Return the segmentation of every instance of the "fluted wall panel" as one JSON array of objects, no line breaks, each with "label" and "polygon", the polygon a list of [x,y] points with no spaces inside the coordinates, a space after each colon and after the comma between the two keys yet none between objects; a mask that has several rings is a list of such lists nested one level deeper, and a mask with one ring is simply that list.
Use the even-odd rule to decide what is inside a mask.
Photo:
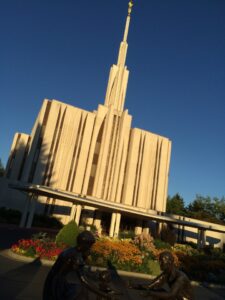
[{"label": "fluted wall panel", "polygon": [[[96,111],[90,112],[71,106],[56,100],[44,100],[43,104],[32,131],[31,137],[27,136],[30,140],[27,148],[22,177],[25,181],[44,185],[85,195],[89,195],[112,202],[121,203],[142,209],[151,210],[165,211],[167,194],[171,143],[167,138],[136,128],[131,129],[131,122],[132,118],[127,111],[117,111],[113,105],[100,105]],[[13,167],[13,172],[18,175],[18,170]],[[61,206],[66,204],[62,201],[57,201]],[[11,148],[15,148],[16,141]],[[18,163],[22,160],[20,156]],[[119,72],[118,76],[123,75]]]}]

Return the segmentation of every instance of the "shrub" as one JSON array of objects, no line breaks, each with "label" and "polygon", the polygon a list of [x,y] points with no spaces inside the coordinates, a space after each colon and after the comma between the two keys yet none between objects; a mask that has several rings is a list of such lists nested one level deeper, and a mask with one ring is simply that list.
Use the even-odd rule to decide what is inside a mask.
[{"label": "shrub", "polygon": [[124,239],[131,239],[135,237],[135,235],[134,231],[130,230],[124,230],[126,231],[121,231],[119,234],[119,238]]},{"label": "shrub", "polygon": [[186,273],[187,273],[189,277],[195,280],[202,281],[212,281],[211,275],[215,277],[215,281],[220,282],[221,279],[220,274],[221,271],[225,270],[225,261],[224,261],[222,256],[220,257],[215,257],[212,255],[205,255],[204,252],[199,252],[201,251],[193,250],[196,252],[188,253],[183,252],[185,251],[176,250],[176,254],[178,257],[180,262],[180,266],[182,270]]},{"label": "shrub", "polygon": [[155,253],[156,248],[153,242],[154,239],[153,238],[149,233],[145,233],[143,232],[140,234],[135,236],[134,241],[135,245],[137,245],[138,246],[140,250],[147,251]]},{"label": "shrub", "polygon": [[[159,275],[161,271],[158,260],[157,261],[160,251],[154,250],[153,253],[151,248],[150,251],[143,249],[139,249],[139,246],[130,240],[124,240],[105,238],[103,238],[98,240],[92,247],[91,252],[91,257],[89,261],[91,264],[103,267],[107,267],[107,260],[110,260],[115,267],[122,270],[136,272],[140,272],[150,274],[155,276]],[[178,264],[178,259],[174,254],[175,263]]]},{"label": "shrub", "polygon": [[161,231],[161,237],[162,241],[163,241],[171,245],[172,247],[175,244],[176,240],[176,234],[172,225],[168,224],[164,224],[164,225]]},{"label": "shrub", "polygon": [[61,244],[65,244],[68,246],[75,246],[76,244],[76,239],[79,232],[79,229],[77,225],[74,221],[70,221],[69,223],[62,228],[59,232],[56,237],[56,243],[59,247]]},{"label": "shrub", "polygon": [[155,244],[156,249],[169,249],[169,250],[171,249],[171,245],[170,244],[159,239],[155,239],[154,242],[154,246]]},{"label": "shrub", "polygon": [[15,224],[19,224],[19,223],[21,216],[21,212],[19,210],[6,208],[5,207],[1,207],[0,210],[0,223],[6,223]]},{"label": "shrub", "polygon": [[127,270],[129,271],[132,270],[134,271],[139,269],[138,268],[142,263],[142,254],[140,250],[132,243],[128,241],[124,240],[118,240],[105,238],[96,241],[92,247],[91,254],[93,264],[103,266],[107,266],[107,260],[110,260],[114,266],[120,269]]},{"label": "shrub", "polygon": [[158,276],[161,272],[160,266],[158,261],[156,260],[150,260],[147,262],[148,274],[150,274],[156,276]]},{"label": "shrub", "polygon": [[195,255],[199,254],[199,251],[191,246],[192,245],[186,244],[175,244],[173,248],[172,248],[175,253],[177,252],[181,253],[180,252],[185,254],[188,255]]},{"label": "shrub", "polygon": [[57,229],[61,229],[63,226],[63,224],[56,218],[52,216],[43,215],[39,214],[35,214],[34,217],[33,223],[32,225],[36,227],[41,227]]},{"label": "shrub", "polygon": [[43,242],[43,243],[54,242],[55,240],[55,236],[54,238],[49,236],[48,233],[44,232],[40,232],[33,234],[31,237],[32,240],[35,241],[37,240]]},{"label": "shrub", "polygon": [[[57,218],[50,216],[36,214],[34,215],[33,224],[31,225],[38,227],[42,227],[59,229],[62,228],[63,225]],[[19,210],[2,207],[0,209],[0,223],[6,223],[15,224],[19,224],[21,217],[22,213]]]}]

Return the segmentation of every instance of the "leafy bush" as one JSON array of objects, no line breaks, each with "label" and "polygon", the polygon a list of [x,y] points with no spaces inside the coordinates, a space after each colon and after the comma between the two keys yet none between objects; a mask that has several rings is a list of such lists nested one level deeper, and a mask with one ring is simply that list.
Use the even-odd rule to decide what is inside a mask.
[{"label": "leafy bush", "polygon": [[75,246],[76,244],[76,239],[79,232],[79,229],[77,225],[74,221],[70,221],[69,223],[62,228],[59,232],[56,237],[56,243],[59,247],[61,244],[65,244],[68,246]]},{"label": "leafy bush", "polygon": [[130,238],[131,239],[135,237],[135,235],[134,231],[130,230],[127,230],[119,232],[119,238],[124,239],[129,239]]},{"label": "leafy bush", "polygon": [[48,233],[44,232],[40,232],[33,234],[31,237],[32,240],[35,241],[37,240],[42,242],[44,243],[55,242],[55,235],[54,237],[52,236],[50,237]]},{"label": "leafy bush", "polygon": [[176,250],[176,255],[177,255],[180,262],[180,266],[183,271],[188,274],[189,277],[195,280],[202,281],[212,281],[212,278],[216,279],[213,281],[220,283],[221,277],[222,279],[224,275],[225,276],[224,272],[225,268],[225,260],[222,253],[221,252],[221,256],[216,257],[211,254],[212,255],[205,255],[205,253],[201,251],[194,250],[194,252],[185,252],[180,250]]},{"label": "leafy bush", "polygon": [[[35,214],[34,217],[32,226],[39,227],[52,228],[58,229],[62,228],[63,225],[57,218],[50,216]],[[19,224],[21,217],[22,213],[19,210],[2,207],[0,209],[0,223]]]},{"label": "leafy bush", "polygon": [[96,242],[92,247],[91,255],[93,264],[96,264],[102,266],[106,266],[109,259],[117,268],[125,270],[137,270],[142,263],[142,256],[141,252],[134,244],[129,241],[116,239],[103,238],[96,241]]},{"label": "leafy bush", "polygon": [[0,210],[0,223],[6,223],[15,224],[19,224],[19,223],[21,216],[21,212],[19,210],[6,208],[5,207],[1,207]]},{"label": "leafy bush", "polygon": [[32,246],[30,247],[26,250],[24,251],[24,255],[30,257],[36,257],[36,251],[35,247]]},{"label": "leafy bush", "polygon": [[155,244],[156,249],[169,249],[169,250],[171,249],[171,245],[170,244],[159,239],[155,239],[154,242],[154,246]]},{"label": "leafy bush", "polygon": [[147,265],[148,270],[148,274],[155,275],[153,276],[158,276],[161,272],[160,266],[158,261],[156,260],[148,260]]},{"label": "leafy bush", "polygon": [[93,245],[91,251],[90,264],[105,267],[107,266],[107,261],[110,260],[115,267],[122,270],[136,272],[140,272],[150,274],[157,276],[161,271],[157,260],[158,252],[153,254],[152,251],[142,250],[130,239],[124,240],[105,238],[101,238]]},{"label": "leafy bush", "polygon": [[[131,239],[123,240],[106,238],[102,238],[97,240],[96,243],[92,246],[90,259],[89,260],[90,264],[97,266],[106,267],[107,265],[107,260],[110,260],[116,268],[127,271],[147,273],[156,276],[160,273],[158,258],[161,252],[168,248],[168,244],[156,239],[157,246],[161,248],[152,252],[152,248],[148,250],[143,245],[141,250]],[[170,250],[174,258],[175,265],[182,269],[190,278],[199,281],[204,281],[220,283],[224,284],[225,272],[225,254],[219,249],[214,249],[210,255],[206,255],[204,251],[202,250],[193,249],[190,245],[176,244]],[[59,234],[57,236],[57,243],[52,241],[45,233],[40,233],[33,235],[31,240],[21,240],[17,243],[13,245],[11,249],[16,253],[28,256],[44,258],[55,260],[60,253],[68,246],[74,246],[78,232],[79,234],[78,228],[74,222],[70,222],[60,230]]]},{"label": "leafy bush", "polygon": [[177,237],[177,236],[172,225],[168,224],[164,224],[161,231],[161,240],[165,242],[166,243],[167,243],[172,246],[175,244]]},{"label": "leafy bush", "polygon": [[154,244],[153,242],[154,240],[152,236],[148,233],[141,232],[143,233],[140,234],[135,236],[134,241],[135,245],[137,245],[138,246],[140,250],[152,252],[154,253],[156,249]]},{"label": "leafy bush", "polygon": [[51,228],[55,229],[59,229],[63,227],[63,224],[56,218],[52,216],[50,216],[39,214],[35,214],[32,226],[37,227]]},{"label": "leafy bush", "polygon": [[199,254],[199,251],[191,246],[192,245],[184,244],[175,244],[173,248],[172,248],[174,252],[180,252],[190,256]]}]

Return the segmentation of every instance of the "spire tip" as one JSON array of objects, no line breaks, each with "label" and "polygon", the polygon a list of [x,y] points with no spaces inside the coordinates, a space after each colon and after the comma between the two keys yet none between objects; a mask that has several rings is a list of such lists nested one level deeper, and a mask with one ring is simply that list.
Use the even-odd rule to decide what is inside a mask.
[{"label": "spire tip", "polygon": [[134,5],[133,0],[130,0],[128,4],[128,16],[132,15],[131,14],[133,5]]}]

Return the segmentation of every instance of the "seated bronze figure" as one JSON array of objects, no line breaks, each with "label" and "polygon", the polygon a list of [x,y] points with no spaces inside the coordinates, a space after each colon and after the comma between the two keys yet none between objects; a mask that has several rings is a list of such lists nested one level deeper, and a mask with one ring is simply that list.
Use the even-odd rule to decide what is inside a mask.
[{"label": "seated bronze figure", "polygon": [[[46,278],[43,291],[43,300],[63,300],[88,299],[88,290],[95,294],[104,299],[111,299],[110,295],[105,290],[99,289],[97,285],[92,284],[86,275],[85,268],[85,259],[89,256],[91,247],[95,243],[95,239],[91,232],[87,231],[84,231],[78,235],[77,240],[77,246],[68,249],[61,253],[55,263],[52,267]],[[79,280],[79,283],[68,283],[67,276],[71,271],[75,271]]]},{"label": "seated bronze figure", "polygon": [[[175,266],[174,262],[174,258],[170,251],[165,251],[160,254],[159,261],[160,267],[163,272],[148,285],[130,285],[130,288],[144,290],[146,291],[141,293],[143,297],[149,297],[149,299],[160,299],[181,300],[194,300],[193,289],[191,286],[190,281],[186,275],[186,274],[181,271]],[[163,288],[167,283],[168,289]]]}]

